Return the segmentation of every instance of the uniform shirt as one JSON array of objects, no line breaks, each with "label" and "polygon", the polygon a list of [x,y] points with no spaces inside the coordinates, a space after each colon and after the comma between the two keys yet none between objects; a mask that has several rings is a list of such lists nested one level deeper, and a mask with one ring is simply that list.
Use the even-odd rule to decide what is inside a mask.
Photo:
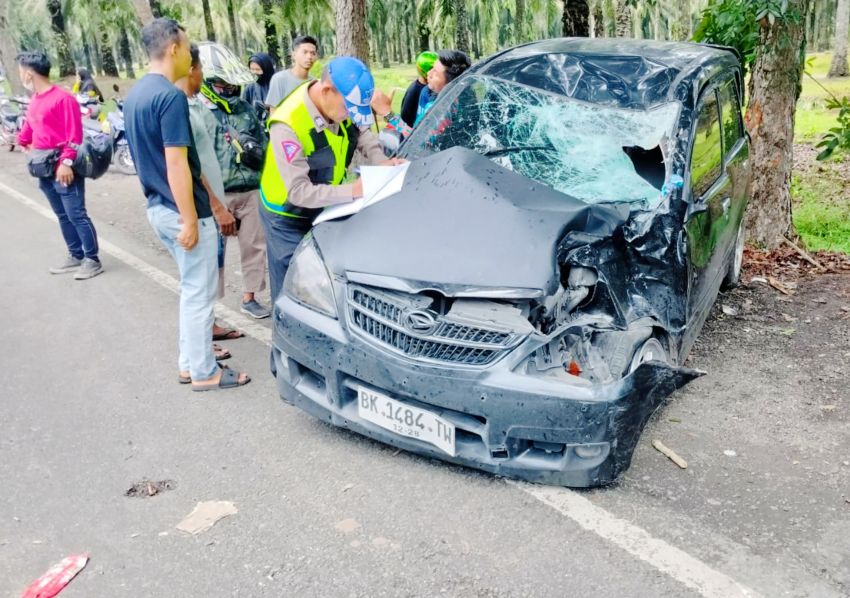
[{"label": "uniform shirt", "polygon": [[[287,190],[287,202],[305,208],[321,208],[331,205],[353,201],[353,185],[313,184],[309,178],[309,167],[299,139],[293,129],[286,123],[273,123],[270,129],[270,145],[279,171]],[[380,147],[375,133],[368,129],[362,129],[358,138],[357,149],[369,164],[379,164],[387,159]],[[304,102],[318,132],[328,129],[335,134],[339,134],[339,124],[326,122],[309,96],[309,85],[303,88]]]},{"label": "uniform shirt", "polygon": [[200,180],[200,165],[190,125],[187,97],[161,74],[148,73],[134,85],[127,97],[124,108],[125,124],[128,144],[149,206],[162,205],[174,211],[179,212],[168,182],[165,154],[166,147],[186,147],[189,167],[191,173],[194,204],[198,219],[211,217],[212,213],[208,195]]},{"label": "uniform shirt", "polygon": [[219,125],[216,119],[198,97],[188,98],[190,122],[193,135],[201,166],[202,173],[216,197],[223,202],[225,198],[225,193],[221,169],[215,151],[215,139]]},{"label": "uniform shirt", "polygon": [[37,150],[60,149],[60,160],[68,159],[75,160],[77,152],[76,147],[81,144],[83,135],[81,114],[79,105],[74,97],[57,86],[53,86],[42,92],[34,94],[26,113],[26,119],[18,136],[18,144],[23,147],[31,147]]},{"label": "uniform shirt", "polygon": [[277,107],[289,94],[306,81],[313,80],[313,77],[308,75],[307,79],[300,79],[292,74],[290,70],[286,69],[278,72],[273,75],[269,84],[269,90],[265,100],[266,105]]}]

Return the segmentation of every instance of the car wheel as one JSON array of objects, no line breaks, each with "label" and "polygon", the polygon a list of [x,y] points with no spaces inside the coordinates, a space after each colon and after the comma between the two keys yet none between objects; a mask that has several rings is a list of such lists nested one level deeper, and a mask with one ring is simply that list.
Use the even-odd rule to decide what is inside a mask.
[{"label": "car wheel", "polygon": [[661,361],[669,364],[669,360],[665,349],[659,339],[652,337],[645,341],[636,352],[632,359],[629,369],[629,373],[633,372],[642,364],[651,361]]},{"label": "car wheel", "polygon": [[742,221],[739,227],[735,243],[735,247],[733,253],[730,258],[726,273],[721,285],[722,290],[726,290],[734,288],[739,284],[743,261],[743,254],[745,245],[746,235],[744,222]]}]

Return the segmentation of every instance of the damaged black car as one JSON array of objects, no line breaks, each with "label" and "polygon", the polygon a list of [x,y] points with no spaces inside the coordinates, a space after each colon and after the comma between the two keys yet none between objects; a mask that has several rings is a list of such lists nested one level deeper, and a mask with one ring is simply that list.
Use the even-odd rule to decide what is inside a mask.
[{"label": "damaged black car", "polygon": [[696,44],[621,40],[559,39],[519,46],[481,61],[447,87],[399,151],[410,163],[397,193],[350,216],[318,224],[298,248],[288,272],[274,323],[272,365],[282,399],[319,418],[405,450],[510,477],[575,488],[611,483],[628,468],[642,428],[666,397],[701,373],[682,366],[722,285],[734,285],[740,273],[744,240],[743,217],[749,194],[748,141],[741,118],[742,82],[740,60],[732,50]]}]

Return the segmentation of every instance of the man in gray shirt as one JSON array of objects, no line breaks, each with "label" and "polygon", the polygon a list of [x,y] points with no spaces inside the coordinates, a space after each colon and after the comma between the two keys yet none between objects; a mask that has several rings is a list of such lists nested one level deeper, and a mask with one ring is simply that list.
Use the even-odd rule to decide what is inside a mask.
[{"label": "man in gray shirt", "polygon": [[306,81],[314,78],[308,74],[317,58],[317,40],[311,36],[305,35],[296,37],[293,42],[291,54],[293,66],[289,69],[280,71],[274,74],[269,85],[269,91],[264,103],[272,109],[278,105],[295,89]]}]

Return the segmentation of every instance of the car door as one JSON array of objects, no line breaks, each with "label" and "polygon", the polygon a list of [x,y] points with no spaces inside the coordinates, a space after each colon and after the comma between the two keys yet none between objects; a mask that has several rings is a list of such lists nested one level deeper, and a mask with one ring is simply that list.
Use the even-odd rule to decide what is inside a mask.
[{"label": "car door", "polygon": [[688,324],[684,340],[685,347],[690,347],[700,328],[714,299],[724,272],[723,264],[728,244],[728,229],[731,206],[731,182],[724,167],[723,154],[723,139],[717,82],[712,82],[702,94],[698,103],[696,122],[692,130],[689,168],[685,182],[689,197],[685,229],[687,241],[688,281]]}]

